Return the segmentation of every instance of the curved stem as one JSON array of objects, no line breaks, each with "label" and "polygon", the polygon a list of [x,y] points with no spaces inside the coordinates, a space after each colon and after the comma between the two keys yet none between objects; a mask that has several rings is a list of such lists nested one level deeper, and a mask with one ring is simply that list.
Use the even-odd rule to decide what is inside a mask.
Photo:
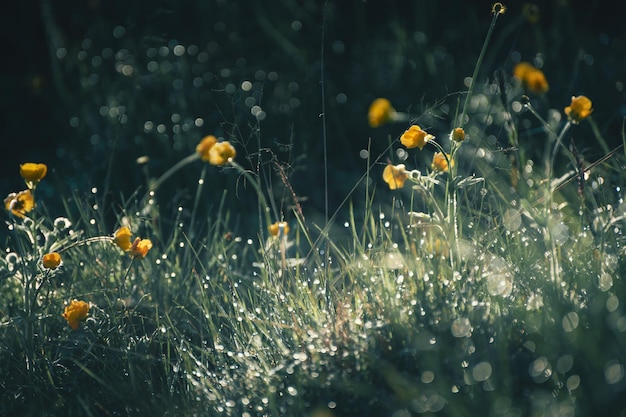
[{"label": "curved stem", "polygon": [[202,169],[196,192],[193,207],[191,215],[189,235],[191,240],[194,237],[196,228],[194,226],[197,212],[203,187],[207,169],[206,164]]},{"label": "curved stem", "polygon": [[[110,236],[97,236],[95,237],[88,238],[78,241],[77,241],[64,248],[62,248],[56,251],[59,254],[77,246],[80,246],[84,244],[88,244],[94,242],[106,241],[113,242],[114,238]],[[51,248],[51,252],[55,252]]]},{"label": "curved stem", "polygon": [[468,103],[473,91],[478,73],[486,52],[487,47],[498,17],[500,13],[494,11],[492,20],[486,36],[480,53],[474,69],[467,94],[465,100],[462,111],[460,120],[458,122],[460,127],[464,126],[464,121],[467,110]]},{"label": "curved stem", "polygon": [[[239,171],[252,185],[255,190],[257,195],[259,199],[259,203],[262,209],[265,214],[267,225],[271,224],[271,219],[269,214],[270,210],[267,201],[259,183],[257,179],[251,171],[245,169],[231,158],[228,163],[233,167]],[[261,234],[265,228],[261,227],[260,226]],[[261,237],[264,239],[263,234]]]},{"label": "curved stem", "polygon": [[142,201],[146,200],[149,194],[157,189],[168,179],[175,173],[182,168],[190,163],[200,159],[200,155],[195,152],[184,158],[170,168],[162,175],[155,181],[150,185],[148,190],[142,199]]},{"label": "curved stem", "polygon": [[547,168],[548,170],[547,177],[548,195],[548,199],[549,203],[548,207],[550,207],[552,202],[552,178],[554,170],[554,165],[557,152],[559,147],[562,143],[563,138],[572,125],[572,122],[568,120],[559,134],[556,140],[553,148],[551,153],[550,162]]}]

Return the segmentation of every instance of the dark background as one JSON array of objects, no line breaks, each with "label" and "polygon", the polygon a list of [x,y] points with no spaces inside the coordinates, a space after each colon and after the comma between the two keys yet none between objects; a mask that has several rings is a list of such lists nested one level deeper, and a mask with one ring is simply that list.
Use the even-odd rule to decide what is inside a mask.
[{"label": "dark background", "polygon": [[[271,162],[274,156],[283,168],[310,221],[320,222],[324,215],[324,131],[327,139],[329,174],[329,209],[332,213],[365,171],[366,163],[358,153],[371,145],[371,157],[380,156],[407,125],[388,125],[374,130],[367,125],[367,109],[374,97],[388,97],[397,109],[414,115],[464,89],[463,79],[471,75],[491,19],[491,1],[431,1],[347,0],[323,2],[310,0],[246,1],[103,1],[40,0],[5,2],[0,20],[3,62],[0,80],[0,136],[5,149],[0,166],[0,191],[5,194],[23,189],[18,164],[25,162],[48,163],[51,181],[42,182],[39,198],[54,215],[63,215],[59,198],[70,189],[85,195],[95,186],[112,205],[111,216],[117,215],[123,201],[135,191],[145,191],[146,177],[155,178],[191,152],[205,134],[215,134],[235,142],[240,164],[254,169],[260,148],[264,172],[272,176],[273,198],[289,217],[290,198]],[[621,143],[621,124],[626,112],[626,36],[624,31],[625,1],[537,1],[539,21],[531,22],[522,14],[525,1],[503,2],[509,10],[499,18],[479,78],[488,81],[497,69],[511,74],[513,54],[528,62],[539,56],[551,90],[536,103],[540,112],[552,108],[562,111],[572,95],[585,94],[594,101],[594,119],[611,147]],[[224,189],[229,191],[227,208],[234,213],[234,227],[254,230],[256,220],[251,188],[247,188],[234,172],[210,167],[204,201],[210,207],[217,205]],[[191,203],[202,165],[199,161],[183,169],[162,187],[164,210]],[[589,160],[598,159],[603,151],[586,139],[589,132],[580,127],[577,142]],[[260,105],[266,116],[258,125],[251,113],[252,105]],[[378,182],[385,155],[371,173]],[[361,186],[353,198],[358,207],[364,200]],[[150,156],[147,165],[137,165],[137,157]],[[250,92],[240,89],[245,80],[253,82]],[[174,53],[177,44],[186,48],[180,57]],[[436,121],[449,130],[450,119]],[[418,156],[409,163],[424,166]],[[325,101],[322,108],[322,80]]]}]

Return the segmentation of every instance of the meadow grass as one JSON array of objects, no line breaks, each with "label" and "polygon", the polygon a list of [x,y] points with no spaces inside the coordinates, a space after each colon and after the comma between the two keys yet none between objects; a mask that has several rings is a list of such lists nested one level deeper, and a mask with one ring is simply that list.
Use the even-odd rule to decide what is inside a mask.
[{"label": "meadow grass", "polygon": [[[369,156],[367,168],[339,211],[320,222],[309,221],[279,159],[261,159],[261,149],[213,160],[200,149],[142,186],[120,206],[109,208],[96,188],[86,195],[60,189],[57,197],[66,211],[61,218],[50,215],[38,192],[47,175],[39,165],[22,167],[27,191],[7,197],[5,254],[0,259],[0,416],[113,416],[118,415],[297,416],[540,416],[626,415],[623,397],[626,330],[624,307],[623,160],[621,149],[610,150],[596,163],[584,163],[574,144],[568,143],[567,133],[594,120],[584,104],[564,96],[559,110],[542,114],[532,103],[543,98],[539,73],[486,81],[480,77],[481,62],[501,9],[494,5],[493,19],[467,91],[449,96],[453,117],[442,109],[443,100],[418,115],[399,112],[388,105],[378,115],[377,123],[398,125],[398,133],[384,154]],[[179,206],[174,215],[162,213],[159,202],[173,197],[160,187],[183,170],[199,169],[198,184],[189,207]],[[259,231],[251,238],[232,231],[231,212],[223,207],[241,193],[258,207]],[[206,177],[236,174],[234,191],[211,197],[218,202],[210,211],[201,203],[207,196]],[[516,118],[523,113],[534,115],[539,127],[531,133],[545,144],[547,152],[534,152],[521,137]],[[418,154],[434,158],[425,168],[412,167]],[[88,303],[88,312],[68,309],[72,300]],[[491,131],[505,132],[508,143],[495,143]],[[363,210],[352,210],[351,201],[364,200]],[[244,143],[235,136],[215,141]],[[119,236],[126,226],[130,234],[125,241]],[[108,218],[108,210],[114,211],[115,225]],[[594,129],[599,144],[607,141]]]}]

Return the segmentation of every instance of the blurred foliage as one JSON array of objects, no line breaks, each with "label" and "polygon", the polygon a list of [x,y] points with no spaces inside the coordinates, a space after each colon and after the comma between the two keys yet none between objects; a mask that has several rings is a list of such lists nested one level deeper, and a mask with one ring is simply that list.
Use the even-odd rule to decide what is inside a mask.
[{"label": "blurred foliage", "polygon": [[[2,21],[5,63],[0,84],[0,135],[5,143],[17,143],[17,149],[6,155],[2,165],[2,189],[9,193],[16,187],[11,179],[19,162],[47,162],[61,184],[84,191],[93,186],[105,191],[114,203],[130,196],[139,184],[162,173],[193,150],[198,140],[208,133],[236,140],[242,165],[253,168],[261,161],[272,176],[272,160],[280,160],[288,180],[313,219],[324,215],[324,135],[327,139],[330,211],[337,207],[366,169],[358,151],[369,148],[372,159],[382,154],[398,133],[396,127],[372,130],[367,124],[367,107],[376,96],[388,97],[397,109],[417,117],[437,106],[436,123],[448,124],[458,96],[448,96],[463,91],[464,79],[470,76],[489,23],[491,2],[464,2],[456,7],[433,1],[292,1],[182,1],[132,2],[91,0],[84,2],[41,0],[35,3],[16,2],[5,5]],[[479,75],[481,83],[493,79],[497,70],[509,77],[516,59],[540,63],[552,88],[534,104],[542,113],[551,108],[561,111],[572,95],[584,93],[593,99],[598,127],[611,145],[621,143],[620,128],[626,110],[624,84],[626,37],[618,17],[625,4],[616,2],[554,0],[534,5],[528,2],[511,2],[499,24]],[[230,207],[238,217],[235,224],[256,226],[243,185],[234,175],[225,180],[206,179],[217,197],[226,189],[239,196]],[[190,168],[165,184],[172,190],[183,189],[197,181],[200,169]],[[578,130],[577,144],[585,156],[596,160],[604,151],[587,142],[589,128]],[[182,191],[172,201],[174,206],[188,202],[191,197]],[[503,132],[487,132],[506,145]],[[532,116],[520,126],[535,128]],[[137,165],[137,157],[149,156],[147,164]],[[290,200],[280,188],[276,200]],[[218,204],[219,196],[207,205]]]}]

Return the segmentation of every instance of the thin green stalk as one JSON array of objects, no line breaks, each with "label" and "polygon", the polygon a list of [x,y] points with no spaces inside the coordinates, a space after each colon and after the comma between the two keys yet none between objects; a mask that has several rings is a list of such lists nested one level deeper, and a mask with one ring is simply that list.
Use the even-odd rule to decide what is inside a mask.
[{"label": "thin green stalk", "polygon": [[591,128],[595,138],[601,147],[604,153],[606,154],[610,152],[610,149],[600,130],[600,129],[594,120],[590,115],[587,119],[587,120]]},{"label": "thin green stalk", "polygon": [[548,169],[549,167],[549,178],[550,180],[554,169],[554,164],[557,152],[559,147],[562,143],[563,138],[572,125],[572,122],[568,120],[559,134],[557,138],[554,146],[552,150],[550,163]]},{"label": "thin green stalk", "polygon": [[[463,127],[465,123],[464,121],[468,104],[473,92],[478,73],[485,55],[487,47],[494,29],[498,16],[503,13],[505,9],[500,3],[496,3],[492,9],[493,17],[482,47],[480,54],[475,66],[463,107],[460,120],[458,122],[460,127]],[[495,7],[499,4],[499,8]]]},{"label": "thin green stalk", "polygon": [[199,153],[194,152],[181,160],[173,166],[156,180],[150,184],[149,188],[142,200],[144,202],[151,193],[156,190],[168,179],[175,173],[182,168],[192,162],[199,159],[200,157]]},{"label": "thin green stalk", "polygon": [[[271,225],[270,211],[270,207],[258,181],[256,176],[250,171],[245,169],[234,160],[230,159],[229,164],[236,169],[246,178],[256,191],[257,196],[259,200],[260,207],[265,215],[265,219],[267,223],[267,225]],[[260,226],[261,236],[264,241],[264,233],[263,235],[264,228]]]},{"label": "thin green stalk", "polygon": [[126,291],[125,288],[125,284],[128,277],[130,273],[132,266],[133,268],[135,258],[131,258],[131,261],[124,275],[122,276],[119,289],[118,296],[119,299],[123,299],[123,296]]},{"label": "thin green stalk", "polygon": [[63,248],[56,250],[56,251],[52,249],[56,246],[52,246],[50,251],[53,252],[62,253],[72,248],[95,242],[113,242],[114,238],[111,236],[96,236],[77,241]]},{"label": "thin green stalk", "polygon": [[[546,169],[548,169],[547,176],[548,198],[549,203],[547,207],[550,207],[552,202],[552,175],[553,177],[555,159],[558,152],[558,148],[562,143],[563,138],[572,125],[572,121],[568,120],[561,131],[556,139],[555,145],[552,150],[550,162]],[[573,157],[570,154],[567,155],[571,158]]]},{"label": "thin green stalk", "polygon": [[207,166],[204,165],[199,179],[193,206],[191,216],[189,234],[191,241],[194,236],[196,228],[194,227],[195,223],[195,220],[204,182],[206,175],[207,170]]},{"label": "thin green stalk", "polygon": [[[448,224],[452,233],[452,241],[457,249],[458,249],[458,231],[457,208],[457,193],[453,183],[456,174],[456,170],[453,166],[452,152],[456,152],[456,148],[452,150],[450,155],[446,152],[440,144],[434,141],[429,141],[429,143],[436,147],[446,160],[448,168],[448,176],[446,180],[445,193],[446,216],[445,220]],[[454,258],[452,255],[450,258],[452,268],[454,269]],[[456,250],[454,254],[458,254],[458,250]],[[453,142],[454,147],[456,143]]]}]

